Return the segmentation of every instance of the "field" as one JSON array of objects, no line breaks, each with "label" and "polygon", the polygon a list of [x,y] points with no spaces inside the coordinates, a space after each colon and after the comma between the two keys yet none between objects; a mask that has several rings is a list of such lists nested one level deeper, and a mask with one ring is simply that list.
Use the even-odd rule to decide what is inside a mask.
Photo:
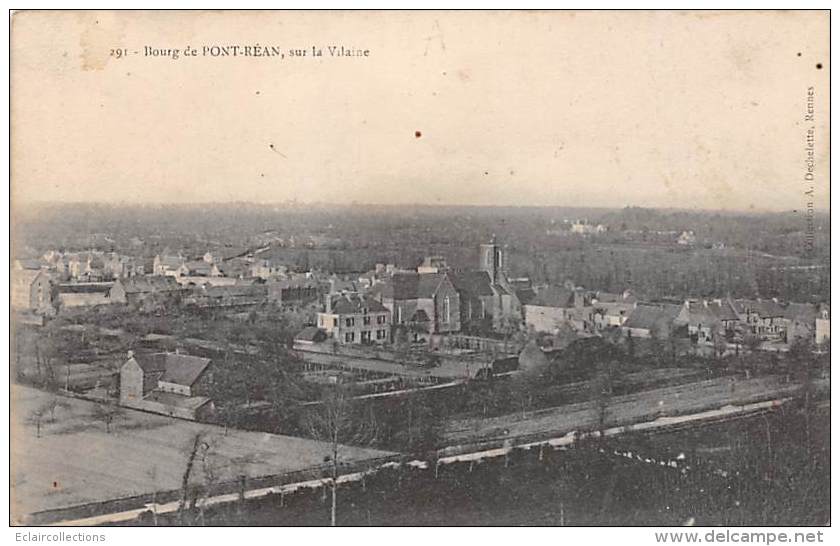
[{"label": "field", "polygon": [[[743,404],[791,396],[801,387],[793,383],[783,383],[779,377],[771,376],[747,380],[735,380],[731,378],[721,378],[644,391],[612,398],[606,410],[605,425],[617,426],[654,419],[659,416],[671,416],[718,408],[730,404]],[[466,419],[449,422],[445,437],[448,443],[461,443],[517,437],[549,432],[561,434],[576,431],[594,430],[598,425],[599,411],[594,402],[585,402],[531,412],[505,415],[500,417]],[[828,381],[818,383],[827,387]]]},{"label": "field", "polygon": [[[129,410],[123,411],[111,424],[109,433],[103,420],[95,417],[95,403],[71,398],[58,398],[63,405],[55,410],[54,420],[47,414],[42,420],[38,438],[38,427],[32,415],[50,401],[52,395],[38,390],[13,385],[11,391],[13,413],[11,417],[11,513],[13,522],[20,522],[25,515],[37,512],[179,488],[196,435],[201,432],[208,447],[193,475],[195,479],[203,482],[211,475],[218,481],[232,480],[242,474],[253,477],[296,471],[321,465],[330,452],[329,444],[311,440],[278,435],[230,430],[226,433],[223,428]],[[350,462],[385,456],[390,453],[370,449],[343,447],[340,452],[341,461]]]},{"label": "field", "polygon": [[[352,483],[339,489],[338,525],[417,526],[446,525],[576,525],[676,526],[681,525],[825,525],[830,516],[829,469],[829,413],[826,407],[810,415],[813,435],[809,453],[805,445],[805,419],[801,412],[789,406],[751,417],[703,425],[672,432],[655,434],[637,433],[614,438],[605,445],[587,443],[561,450],[525,451],[476,463],[467,462],[444,465],[440,469],[382,472],[369,477],[364,488]],[[325,525],[329,520],[329,500],[315,490],[284,499],[264,497],[248,504],[246,509],[235,505],[221,506],[206,518],[209,525]],[[767,470],[774,472],[777,480],[766,480]],[[662,465],[663,461],[675,461],[678,466]]]}]

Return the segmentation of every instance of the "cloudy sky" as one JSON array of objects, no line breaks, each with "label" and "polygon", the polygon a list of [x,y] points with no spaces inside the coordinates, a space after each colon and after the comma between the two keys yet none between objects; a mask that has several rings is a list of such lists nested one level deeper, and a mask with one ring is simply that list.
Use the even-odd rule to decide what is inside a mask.
[{"label": "cloudy sky", "polygon": [[[35,201],[171,202],[278,201],[508,205],[615,206],[633,205],[717,209],[789,210],[804,207],[807,87],[815,89],[817,170],[814,206],[828,209],[828,14],[819,12],[771,13],[518,12],[306,13],[63,13],[23,12],[14,17],[12,32],[12,195],[14,205]],[[146,57],[143,50],[232,44],[278,46],[287,52],[286,58],[224,57]],[[330,45],[371,50],[368,58],[333,58],[325,48]],[[116,47],[130,50],[127,59],[108,56]],[[291,48],[309,50],[306,58],[288,58]],[[312,45],[323,48],[324,58],[311,58]]]}]

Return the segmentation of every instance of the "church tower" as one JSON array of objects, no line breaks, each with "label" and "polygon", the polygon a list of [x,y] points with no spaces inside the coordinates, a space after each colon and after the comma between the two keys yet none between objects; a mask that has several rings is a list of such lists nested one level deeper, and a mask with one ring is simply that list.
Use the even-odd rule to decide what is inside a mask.
[{"label": "church tower", "polygon": [[489,275],[492,283],[497,284],[504,266],[502,248],[497,244],[495,234],[490,243],[485,243],[480,245],[480,257],[479,270],[486,271]]}]

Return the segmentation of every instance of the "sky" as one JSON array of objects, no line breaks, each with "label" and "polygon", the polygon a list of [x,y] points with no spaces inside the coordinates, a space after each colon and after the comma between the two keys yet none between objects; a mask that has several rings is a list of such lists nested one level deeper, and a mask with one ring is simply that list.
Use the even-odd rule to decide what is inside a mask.
[{"label": "sky", "polygon": [[[12,207],[35,202],[174,203],[246,201],[265,203],[288,201],[342,203],[594,206],[635,206],[743,210],[801,210],[812,200],[816,209],[828,209],[828,12],[187,12],[21,12],[12,21]],[[203,46],[236,45],[281,47],[286,57],[202,57]],[[814,197],[806,195],[806,130],[815,126]],[[329,45],[370,51],[367,57],[329,57]],[[181,50],[179,58],[144,55],[144,47]],[[815,122],[805,121],[809,86],[814,90]],[[306,58],[290,58],[288,49],[307,50]],[[117,59],[110,50],[126,48],[130,55]],[[199,50],[199,56],[183,57],[186,46]],[[322,49],[324,57],[311,57],[312,46]]]}]

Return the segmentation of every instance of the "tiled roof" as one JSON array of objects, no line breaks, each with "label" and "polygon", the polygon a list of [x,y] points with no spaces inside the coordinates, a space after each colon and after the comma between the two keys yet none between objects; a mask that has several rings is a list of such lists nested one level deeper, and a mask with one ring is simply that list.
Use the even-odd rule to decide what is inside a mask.
[{"label": "tiled roof", "polygon": [[177,268],[184,263],[184,259],[180,257],[176,256],[167,256],[163,255],[159,257],[159,263],[163,266],[169,268]]},{"label": "tiled roof", "polygon": [[395,300],[428,299],[433,298],[440,286],[446,278],[446,274],[442,273],[426,273],[422,274],[414,273],[397,273],[392,276],[390,280],[386,282],[382,290],[383,297],[392,298]]},{"label": "tiled roof", "polygon": [[486,271],[459,271],[455,272],[449,272],[448,276],[456,290],[465,292],[471,296],[491,296],[494,294],[489,275]]},{"label": "tiled roof", "polygon": [[719,303],[717,302],[709,302],[708,305],[709,310],[713,313],[718,320],[725,321],[735,321],[739,319],[737,312],[729,301],[724,300]]},{"label": "tiled roof", "polygon": [[631,313],[624,325],[626,328],[643,329],[651,329],[661,324],[673,322],[680,311],[680,306],[668,304],[657,305],[643,304],[639,304]]},{"label": "tiled roof", "polygon": [[700,325],[710,327],[716,326],[719,320],[715,312],[708,306],[703,304],[703,302],[690,302],[688,305],[688,324],[693,325]]},{"label": "tiled roof", "polygon": [[42,268],[42,264],[40,260],[36,259],[19,259],[18,262],[21,268],[25,270],[39,270]]},{"label": "tiled roof", "polygon": [[782,317],[784,316],[784,311],[778,303],[771,300],[735,300],[735,308],[740,313],[753,312],[758,314],[761,318]]},{"label": "tiled roof", "polygon": [[192,386],[210,363],[211,359],[188,355],[173,353],[165,353],[165,370],[163,375],[160,380],[164,382],[187,386]]},{"label": "tiled roof", "polygon": [[212,265],[201,260],[199,261],[194,261],[184,264],[190,273],[197,273],[203,275],[209,275],[213,269]]},{"label": "tiled roof", "polygon": [[387,308],[383,306],[380,302],[371,297],[366,295],[349,294],[347,295],[333,296],[332,301],[332,313],[337,314],[361,314],[366,308],[368,312],[377,313],[387,311]]},{"label": "tiled roof", "polygon": [[547,307],[566,308],[574,306],[574,292],[564,287],[551,286],[537,292],[536,297],[531,301],[530,305]]},{"label": "tiled roof", "polygon": [[163,373],[166,368],[166,353],[156,353],[152,354],[136,355],[132,357],[145,373]]}]

